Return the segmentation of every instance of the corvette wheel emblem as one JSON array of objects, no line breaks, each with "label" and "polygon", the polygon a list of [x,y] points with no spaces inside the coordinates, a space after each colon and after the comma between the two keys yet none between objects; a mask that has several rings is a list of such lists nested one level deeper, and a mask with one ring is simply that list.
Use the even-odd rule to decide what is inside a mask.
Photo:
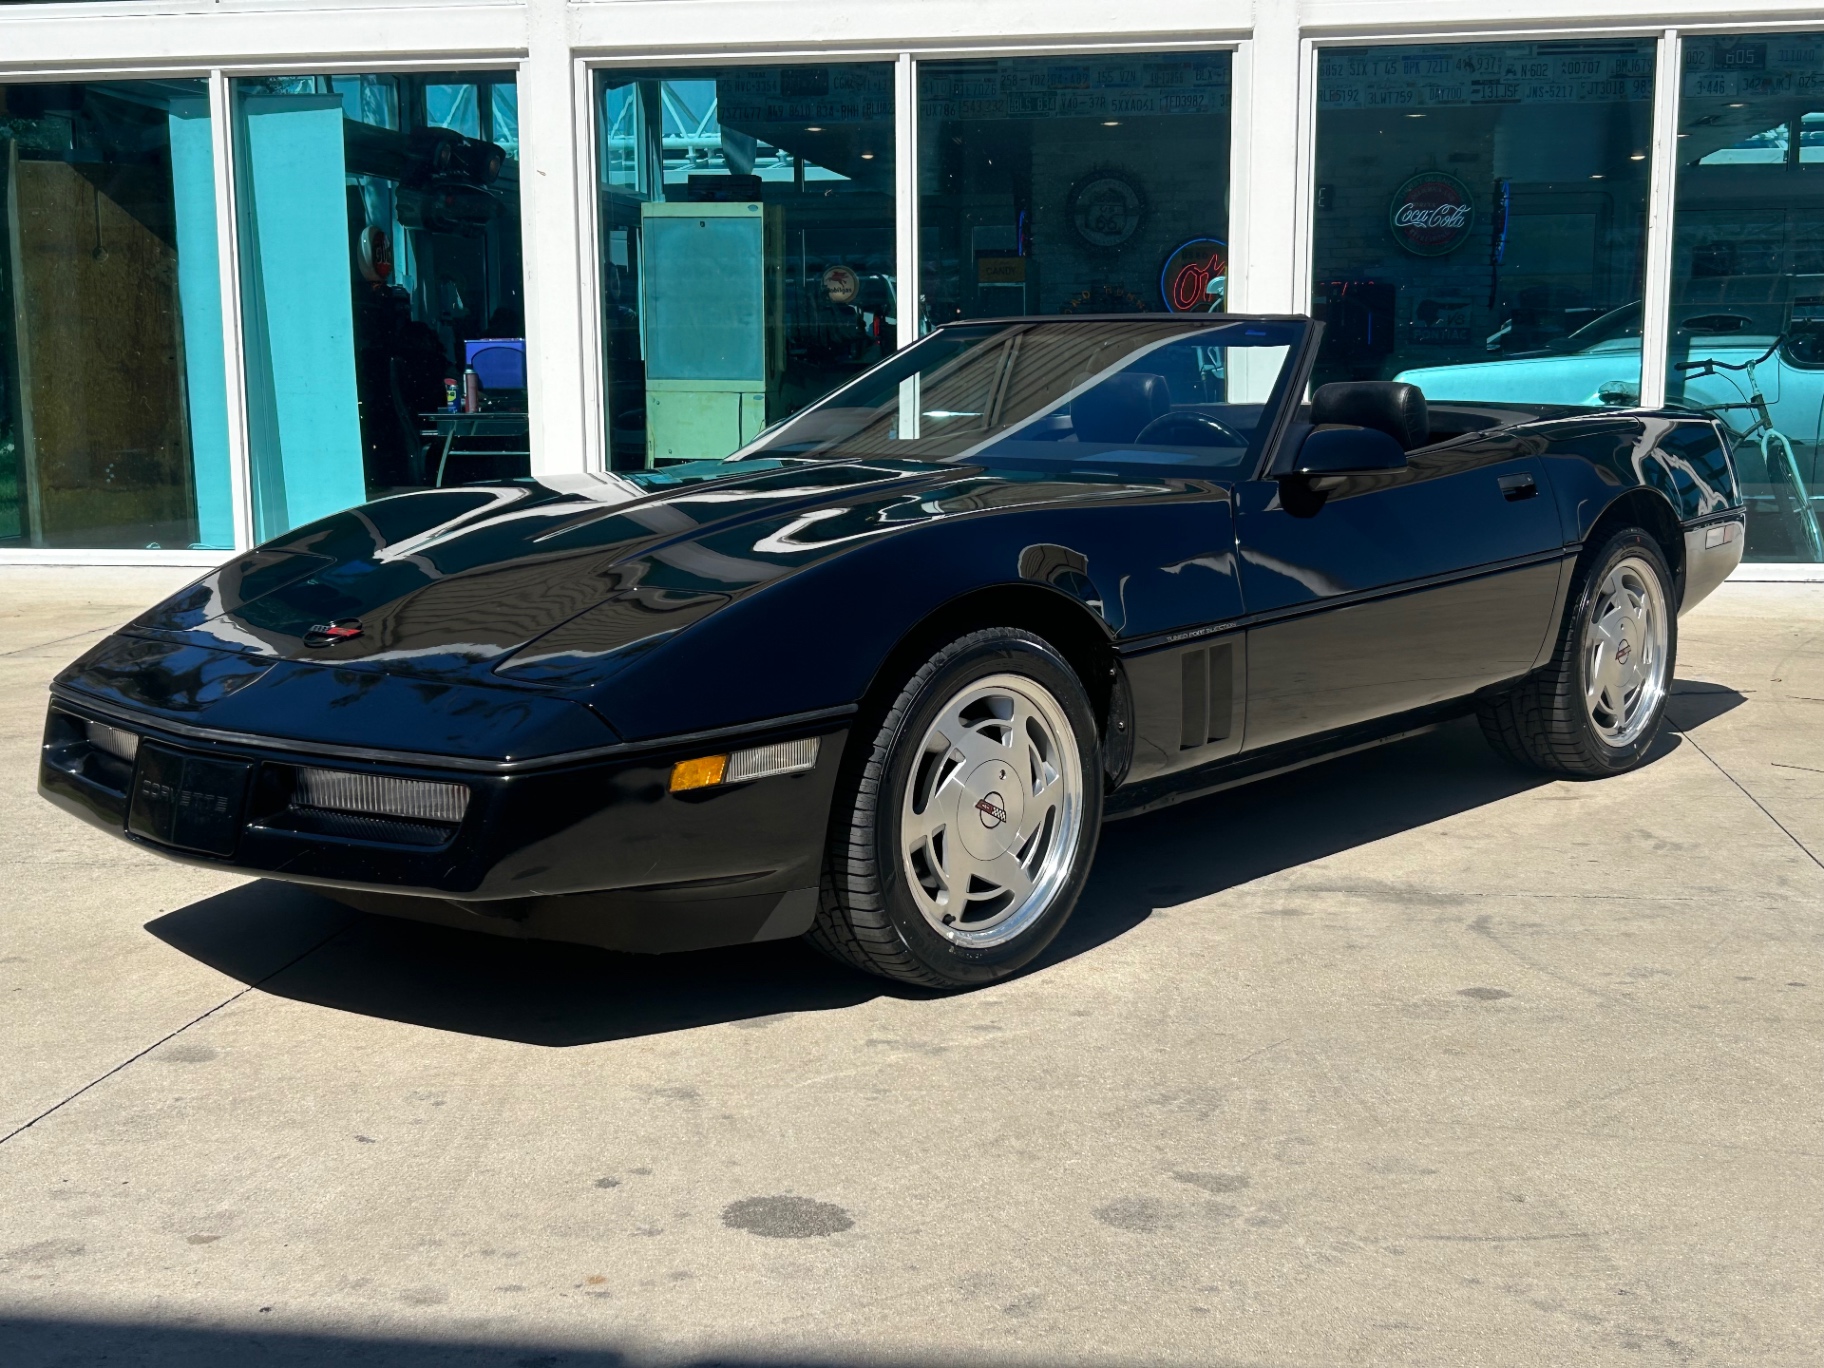
[{"label": "corvette wheel emblem", "polygon": [[1616,649],[1615,655],[1618,663],[1625,664],[1632,652],[1631,644],[1624,639]]},{"label": "corvette wheel emblem", "polygon": [[990,792],[974,804],[975,809],[981,814],[981,820],[984,827],[991,830],[1005,823],[1008,816],[1002,795],[997,792]]},{"label": "corvette wheel emblem", "polygon": [[303,642],[307,647],[320,648],[361,637],[364,633],[364,628],[358,619],[344,619],[325,624],[312,625],[303,635]]}]

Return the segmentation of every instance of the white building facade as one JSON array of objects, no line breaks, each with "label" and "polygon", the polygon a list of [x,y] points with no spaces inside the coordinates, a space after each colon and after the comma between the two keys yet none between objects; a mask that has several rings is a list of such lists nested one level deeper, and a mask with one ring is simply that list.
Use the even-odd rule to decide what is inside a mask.
[{"label": "white building facade", "polygon": [[498,475],[580,474],[720,455],[936,325],[979,316],[1204,309],[1317,314],[1327,325],[1318,379],[1408,377],[1436,397],[1530,404],[1704,407],[1732,427],[1751,512],[1747,577],[1824,579],[1824,15],[1806,4],[1533,0],[1157,0],[1125,7],[1075,0],[361,0],[26,0],[0,12],[0,562],[210,564],[338,508],[399,491]]}]

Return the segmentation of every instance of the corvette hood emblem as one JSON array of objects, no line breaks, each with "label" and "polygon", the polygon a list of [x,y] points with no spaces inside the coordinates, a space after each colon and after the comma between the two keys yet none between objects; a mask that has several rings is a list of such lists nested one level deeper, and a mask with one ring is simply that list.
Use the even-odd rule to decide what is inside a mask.
[{"label": "corvette hood emblem", "polygon": [[307,647],[320,648],[361,637],[364,633],[364,628],[358,619],[344,619],[325,624],[312,625],[303,635],[303,642]]}]

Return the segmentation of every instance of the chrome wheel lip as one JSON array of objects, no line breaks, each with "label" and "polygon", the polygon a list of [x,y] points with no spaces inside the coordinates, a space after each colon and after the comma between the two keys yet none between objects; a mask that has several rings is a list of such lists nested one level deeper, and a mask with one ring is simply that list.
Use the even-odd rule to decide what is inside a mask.
[{"label": "chrome wheel lip", "polygon": [[1582,633],[1582,680],[1586,713],[1597,736],[1611,749],[1625,749],[1639,740],[1651,724],[1667,691],[1670,662],[1670,621],[1667,597],[1659,571],[1644,555],[1630,554],[1615,562],[1591,595]]},{"label": "chrome wheel lip", "polygon": [[896,854],[910,895],[930,929],[960,948],[987,950],[1012,942],[1044,915],[1069,881],[1084,837],[1085,779],[1076,730],[1058,699],[1032,676],[1004,673],[978,678],[952,692],[919,739],[902,792]]}]

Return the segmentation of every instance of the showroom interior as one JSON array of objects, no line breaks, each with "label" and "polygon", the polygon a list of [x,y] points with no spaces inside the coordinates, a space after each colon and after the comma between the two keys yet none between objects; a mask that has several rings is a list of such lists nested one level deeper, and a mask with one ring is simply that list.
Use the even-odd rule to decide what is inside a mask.
[{"label": "showroom interior", "polygon": [[348,5],[267,0],[29,0],[0,7],[0,562],[206,564],[364,499],[482,478],[612,481],[616,473],[721,457],[939,325],[979,317],[1178,311],[1313,312],[1327,324],[1315,380],[1409,378],[1433,397],[1598,408],[1664,404],[1710,411],[1730,427],[1751,513],[1745,577],[1824,578],[1824,217],[1824,29],[1795,6],[1729,12],[1681,2],[1605,17],[1540,0],[1520,20],[1485,3],[1360,6],[1317,0],[1158,6],[1127,16],[1073,0],[1046,7],[889,3],[862,8],[752,0],[501,0]]}]

